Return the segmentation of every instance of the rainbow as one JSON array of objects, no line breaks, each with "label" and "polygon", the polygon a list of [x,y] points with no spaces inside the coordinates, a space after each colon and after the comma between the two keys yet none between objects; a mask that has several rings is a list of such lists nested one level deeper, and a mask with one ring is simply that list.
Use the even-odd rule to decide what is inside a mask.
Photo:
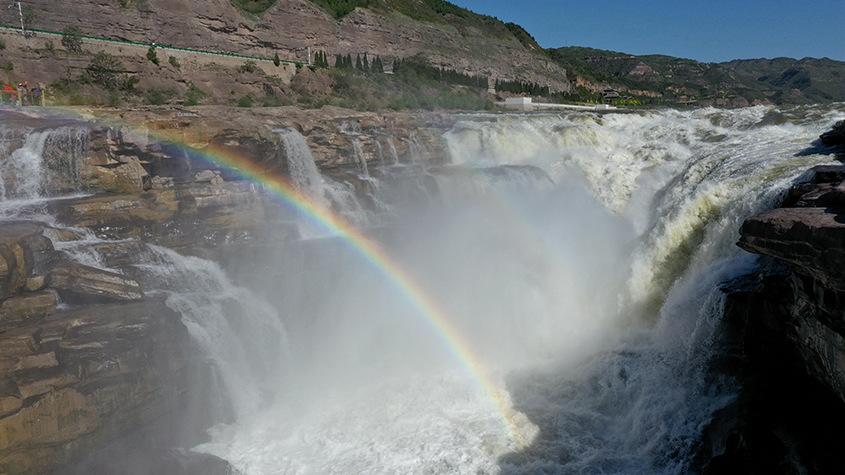
[{"label": "rainbow", "polygon": [[[208,163],[225,169],[244,179],[258,184],[285,204],[297,210],[312,222],[331,234],[344,240],[364,260],[382,275],[392,286],[440,336],[452,354],[490,402],[501,420],[511,442],[523,447],[526,442],[517,427],[515,413],[512,409],[507,394],[494,383],[469,344],[451,322],[447,314],[426,291],[375,242],[341,216],[322,205],[301,191],[280,173],[269,171],[252,160],[229,149],[212,144],[199,148],[188,145],[175,134],[169,134],[165,131],[145,130],[137,132],[144,133],[165,144],[179,148],[192,158],[198,158]],[[131,127],[125,124],[112,124],[118,127]]]}]

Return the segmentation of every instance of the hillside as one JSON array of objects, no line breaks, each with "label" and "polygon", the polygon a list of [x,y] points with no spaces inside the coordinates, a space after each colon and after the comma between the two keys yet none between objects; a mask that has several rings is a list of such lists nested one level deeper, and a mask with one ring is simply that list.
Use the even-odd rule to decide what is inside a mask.
[{"label": "hillside", "polygon": [[739,106],[763,102],[794,104],[841,101],[845,100],[845,63],[824,58],[820,59],[808,58],[799,60],[787,58],[740,60],[723,63],[708,63],[662,55],[638,55],[581,47],[567,47],[547,50],[551,57],[562,66],[568,68],[574,82],[585,89],[594,91],[606,87],[612,87],[635,96],[648,97],[657,102],[674,103],[713,104],[727,106]]},{"label": "hillside", "polygon": [[[306,60],[308,52],[325,51],[329,57],[339,54],[380,56],[387,59],[420,56],[433,65],[475,75],[540,83],[558,91],[567,91],[570,85],[564,68],[550,60],[522,28],[485,15],[479,15],[441,0],[211,0],[200,2],[189,0],[80,0],[72,2],[57,2],[53,0],[33,0],[28,2],[30,27],[60,32],[70,26],[78,27],[83,34],[192,48],[228,51],[266,57],[278,54],[283,59]],[[5,8],[0,11],[0,24],[18,25],[16,12]]]}]

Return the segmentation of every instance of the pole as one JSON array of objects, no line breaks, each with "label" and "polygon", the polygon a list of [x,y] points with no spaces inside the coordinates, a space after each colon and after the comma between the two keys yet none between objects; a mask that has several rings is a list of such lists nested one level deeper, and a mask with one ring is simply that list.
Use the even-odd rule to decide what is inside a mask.
[{"label": "pole", "polygon": [[23,35],[26,36],[26,34],[24,22],[24,18],[22,13],[22,9],[21,2],[17,0],[17,7],[18,7],[21,26],[21,30]]}]

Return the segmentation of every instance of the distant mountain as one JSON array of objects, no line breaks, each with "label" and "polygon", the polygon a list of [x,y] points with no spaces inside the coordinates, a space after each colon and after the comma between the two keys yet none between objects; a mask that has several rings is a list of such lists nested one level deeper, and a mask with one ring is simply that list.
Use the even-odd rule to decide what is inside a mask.
[{"label": "distant mountain", "polygon": [[828,59],[807,58],[799,60],[787,58],[738,60],[722,63],[708,63],[662,55],[639,55],[582,47],[566,47],[546,50],[552,59],[569,70],[571,80],[583,91],[595,91],[609,87],[633,96],[646,97],[659,102],[737,106],[766,102],[781,104],[792,104],[845,101],[845,62]]}]

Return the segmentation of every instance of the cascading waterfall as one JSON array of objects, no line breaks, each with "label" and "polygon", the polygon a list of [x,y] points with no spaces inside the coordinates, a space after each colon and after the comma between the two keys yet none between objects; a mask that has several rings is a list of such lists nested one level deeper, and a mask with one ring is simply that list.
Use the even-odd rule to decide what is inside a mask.
[{"label": "cascading waterfall", "polygon": [[59,197],[63,194],[79,191],[80,186],[79,173],[79,163],[87,151],[89,128],[70,124],[36,131],[28,128],[0,128],[0,219],[21,216],[22,212],[32,212],[27,205]]},{"label": "cascading waterfall", "polygon": [[[358,201],[353,190],[343,184],[322,175],[317,167],[310,149],[301,133],[291,128],[277,130],[285,152],[290,177],[294,185],[307,195],[320,206],[326,208],[333,208],[337,210],[352,222],[358,225],[366,224],[368,217],[366,212]],[[311,228],[308,223],[302,222],[299,228],[303,236],[314,237],[321,235],[320,231]],[[368,173],[365,161],[361,169]]]},{"label": "cascading waterfall", "polygon": [[[372,170],[381,184],[373,190],[392,210],[390,223],[373,222],[373,214],[354,222],[361,226],[390,226],[384,248],[440,306],[494,385],[507,410],[497,409],[475,374],[467,374],[443,336],[398,294],[391,282],[335,239],[305,239],[262,254],[262,267],[276,270],[260,290],[237,286],[243,276],[226,275],[215,263],[147,245],[134,270],[148,289],[159,289],[218,370],[225,400],[236,418],[211,430],[212,440],[195,449],[223,457],[244,473],[688,473],[698,438],[714,412],[734,398],[732,382],[712,371],[710,363],[720,350],[721,283],[752,267],[755,259],[734,247],[741,220],[775,202],[784,189],[808,168],[832,159],[807,147],[820,131],[845,114],[845,105],[778,110],[769,106],[736,110],[652,111],[624,114],[507,115],[463,118],[445,137],[453,167],[439,167],[420,177],[423,167],[387,167],[393,171]],[[289,128],[279,132],[293,182],[316,201],[349,217],[362,210],[348,185],[322,176],[301,133]],[[81,240],[55,244],[76,259],[101,268],[105,260],[87,251],[97,239],[80,231]],[[4,175],[5,197],[41,196],[45,189]],[[27,170],[44,167],[36,131],[26,138]],[[400,205],[391,199],[396,187],[433,181]],[[439,192],[438,205],[418,206],[415,196]],[[395,163],[399,159],[389,138],[385,147]]]},{"label": "cascading waterfall", "polygon": [[399,165],[399,156],[392,137],[387,137],[387,144],[389,155],[391,159],[391,165]]},{"label": "cascading waterfall", "polygon": [[[287,360],[286,353],[288,345],[283,321],[278,312],[263,299],[250,291],[233,283],[217,264],[201,258],[184,256],[172,250],[152,245],[142,245],[143,252],[136,256],[131,277],[141,280],[148,294],[164,294],[167,305],[179,314],[188,331],[213,364],[221,387],[211,389],[220,393],[219,417],[245,418],[255,413],[283,381]],[[25,136],[22,146],[0,157],[0,182],[5,183],[4,195],[0,196],[0,227],[5,220],[35,219],[51,226],[62,225],[37,203],[50,198],[44,185],[50,174],[47,169],[56,170],[66,182],[74,183],[79,177],[78,160],[87,146],[87,128],[61,127],[39,131],[16,131]],[[103,245],[120,245],[122,241],[107,241],[99,238],[89,229],[62,226],[64,233],[52,228],[45,229],[45,236],[51,240],[55,249],[64,253],[69,260],[111,272],[124,273],[121,269],[111,268],[97,247]],[[68,240],[68,230],[73,237]]]},{"label": "cascading waterfall", "polygon": [[366,158],[364,154],[363,147],[359,139],[355,138],[352,142],[353,146],[353,154],[358,165],[362,176],[365,179],[369,179],[370,177],[369,169],[367,163]]},{"label": "cascading waterfall", "polygon": [[[247,473],[347,473],[371,471],[393,473],[674,473],[689,471],[697,439],[713,413],[733,400],[732,382],[711,372],[710,363],[718,352],[722,297],[719,284],[752,267],[754,259],[733,246],[743,218],[776,202],[781,192],[810,166],[830,161],[830,156],[802,151],[845,107],[825,110],[809,108],[784,111],[761,107],[730,111],[712,109],[599,115],[587,113],[540,116],[467,117],[445,136],[452,162],[462,167],[431,170],[442,200],[441,208],[408,206],[398,211],[390,251],[438,301],[507,396],[526,440],[520,444],[506,437],[498,416],[460,373],[438,341],[365,265],[331,252],[312,254],[297,269],[297,290],[278,289],[286,313],[296,322],[291,330],[292,388],[280,389],[278,403],[257,419],[244,420],[216,432],[215,440],[201,448],[226,458]],[[788,118],[773,122],[774,113]]]},{"label": "cascading waterfall", "polygon": [[0,199],[34,199],[43,195],[43,187],[47,173],[44,167],[43,153],[50,131],[28,132],[23,146],[12,152],[0,162]]},{"label": "cascading waterfall", "polygon": [[288,167],[288,173],[292,181],[300,190],[308,195],[320,205],[324,207],[330,205],[326,199],[324,181],[316,165],[310,149],[301,133],[291,128],[277,130],[284,149]]}]

